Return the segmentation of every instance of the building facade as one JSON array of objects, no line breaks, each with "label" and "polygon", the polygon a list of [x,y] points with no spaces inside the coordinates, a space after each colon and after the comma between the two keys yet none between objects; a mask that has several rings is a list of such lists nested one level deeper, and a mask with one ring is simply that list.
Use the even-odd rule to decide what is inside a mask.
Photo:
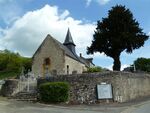
[{"label": "building facade", "polygon": [[88,67],[94,66],[93,62],[92,64],[92,59],[90,58],[87,59],[81,56],[82,55],[78,56],[76,53],[75,48],[76,45],[74,44],[69,28],[67,32],[66,38],[63,44],[58,41],[52,37],[53,36],[47,35],[47,36],[39,47],[35,53],[32,58],[32,71],[35,75],[39,76],[43,76],[59,74],[68,74],[77,73],[81,73],[87,70]]}]

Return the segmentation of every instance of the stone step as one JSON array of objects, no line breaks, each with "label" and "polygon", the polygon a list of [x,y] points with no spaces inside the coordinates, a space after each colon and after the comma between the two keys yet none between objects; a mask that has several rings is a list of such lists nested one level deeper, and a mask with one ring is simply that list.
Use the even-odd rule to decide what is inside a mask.
[{"label": "stone step", "polygon": [[36,102],[37,100],[37,98],[33,99],[16,99],[14,100],[21,101],[25,101]]},{"label": "stone step", "polygon": [[20,92],[15,95],[9,98],[12,99],[23,101],[36,101],[37,99],[37,93],[35,92]]},{"label": "stone step", "polygon": [[[29,86],[29,88],[30,92],[38,90],[37,89],[37,87],[35,86]],[[26,88],[25,86],[21,92],[27,92],[28,88],[27,85]]]}]

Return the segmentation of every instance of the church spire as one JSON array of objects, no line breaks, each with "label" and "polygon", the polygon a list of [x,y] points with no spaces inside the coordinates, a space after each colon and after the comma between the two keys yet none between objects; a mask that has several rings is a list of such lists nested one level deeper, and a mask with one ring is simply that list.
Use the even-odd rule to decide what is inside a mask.
[{"label": "church spire", "polygon": [[63,44],[75,54],[76,54],[75,50],[75,46],[76,46],[73,41],[69,28],[68,29],[67,33],[66,38]]},{"label": "church spire", "polygon": [[64,44],[64,45],[68,44],[72,44],[75,45],[72,38],[69,27],[67,33],[66,38]]}]

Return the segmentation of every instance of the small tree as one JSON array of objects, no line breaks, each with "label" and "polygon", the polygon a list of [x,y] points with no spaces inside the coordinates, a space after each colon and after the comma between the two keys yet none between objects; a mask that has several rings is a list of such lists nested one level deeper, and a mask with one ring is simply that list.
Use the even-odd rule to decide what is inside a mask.
[{"label": "small tree", "polygon": [[97,27],[94,35],[93,36],[93,40],[91,46],[87,48],[87,53],[89,54],[93,54],[94,52],[98,52],[102,53],[103,52],[108,56],[113,58],[114,60],[113,70],[118,70],[119,72],[121,65],[120,58],[121,52],[125,50],[128,53],[133,53],[131,52],[135,49],[137,49],[144,45],[144,43],[148,38],[148,36],[144,33],[143,33],[141,28],[139,27],[139,23],[134,19],[132,14],[130,10],[125,8],[125,6],[117,5],[115,7],[111,7],[113,8],[108,12],[108,17],[102,19],[102,22],[100,21],[97,22]]},{"label": "small tree", "polygon": [[134,61],[134,66],[135,64],[136,70],[138,70],[148,72],[150,72],[150,58],[139,58]]}]

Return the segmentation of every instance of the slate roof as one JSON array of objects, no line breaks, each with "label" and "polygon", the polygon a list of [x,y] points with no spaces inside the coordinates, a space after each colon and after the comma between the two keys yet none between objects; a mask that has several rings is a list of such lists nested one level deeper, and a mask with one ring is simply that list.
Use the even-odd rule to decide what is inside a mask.
[{"label": "slate roof", "polygon": [[71,35],[69,28],[68,29],[67,33],[66,38],[63,44],[65,45],[72,44],[75,46],[74,42]]},{"label": "slate roof", "polygon": [[[59,42],[59,41],[57,41],[56,39],[54,39],[59,46],[59,47],[65,51],[65,53],[68,56],[81,63],[84,64],[85,66],[89,67],[89,63],[90,63],[94,65],[92,62],[91,58],[86,59],[86,58],[83,57],[79,57],[76,53],[74,53],[68,49],[66,46]],[[89,59],[90,59],[90,60]],[[90,60],[91,60],[91,61]]]},{"label": "slate roof", "polygon": [[65,51],[65,54],[78,61],[79,61],[78,56],[71,51],[64,45],[55,39],[53,38],[57,44],[58,44],[61,49]]},{"label": "slate roof", "polygon": [[93,58],[85,58],[81,56],[79,57],[82,62],[88,67],[90,67],[90,64],[94,66],[93,61],[92,63]]}]

